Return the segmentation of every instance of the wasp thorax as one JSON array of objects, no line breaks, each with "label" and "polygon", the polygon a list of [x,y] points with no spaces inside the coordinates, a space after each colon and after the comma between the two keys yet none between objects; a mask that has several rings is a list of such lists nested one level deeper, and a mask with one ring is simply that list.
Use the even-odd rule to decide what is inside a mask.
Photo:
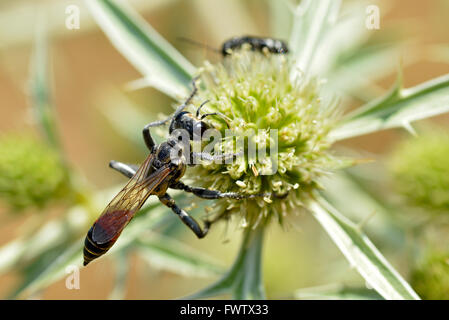
[{"label": "wasp thorax", "polygon": [[204,122],[202,121],[196,121],[198,122],[194,123],[193,130],[191,137],[192,140],[201,140],[205,132],[211,128]]},{"label": "wasp thorax", "polygon": [[184,111],[175,116],[171,122],[169,130],[169,133],[172,134],[177,130],[176,136],[180,136],[180,135],[188,137],[189,141],[195,139],[200,140],[203,134],[209,127],[205,122],[199,119],[189,112]]}]

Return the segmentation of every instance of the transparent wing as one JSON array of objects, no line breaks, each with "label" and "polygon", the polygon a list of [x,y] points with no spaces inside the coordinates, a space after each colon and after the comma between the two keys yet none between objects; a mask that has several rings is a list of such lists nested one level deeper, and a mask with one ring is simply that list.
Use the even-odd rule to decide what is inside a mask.
[{"label": "transparent wing", "polygon": [[148,172],[151,167],[154,158],[151,153],[127,184],[111,201],[100,216],[95,223],[92,234],[92,239],[98,244],[102,244],[110,241],[118,237],[124,228],[129,222],[137,211],[139,210],[156,187],[162,183],[172,170],[168,165],[160,168],[148,176]]}]

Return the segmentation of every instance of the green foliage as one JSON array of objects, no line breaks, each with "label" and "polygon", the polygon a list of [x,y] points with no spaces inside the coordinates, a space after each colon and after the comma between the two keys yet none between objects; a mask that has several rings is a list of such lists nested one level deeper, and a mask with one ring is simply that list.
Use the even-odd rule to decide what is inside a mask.
[{"label": "green foliage", "polygon": [[298,290],[293,294],[296,299],[319,300],[382,300],[382,297],[375,291],[367,288],[351,287],[343,285],[337,284],[332,284],[323,286],[310,288],[306,288]]},{"label": "green foliage", "polygon": [[410,124],[411,122],[441,114],[449,111],[449,74],[433,79],[411,88],[406,89],[402,87],[402,75],[400,74],[396,83],[387,94],[371,101],[346,116],[344,120],[330,135],[336,140],[340,140],[391,128],[398,128],[402,127],[409,131],[414,132]]},{"label": "green foliage", "polygon": [[[295,63],[284,78],[284,72],[274,72],[265,66],[273,63],[271,58],[259,61],[254,67],[255,81],[252,83],[243,81],[252,74],[251,63],[230,65],[232,76],[228,77],[225,68],[221,70],[205,65],[206,81],[202,91],[211,101],[209,111],[221,111],[233,124],[234,130],[246,127],[266,129],[276,120],[276,114],[270,119],[270,104],[277,106],[282,101],[279,97],[269,100],[263,90],[258,94],[257,87],[269,86],[268,92],[273,92],[279,95],[291,92],[296,87],[289,82],[294,81],[316,61],[315,56],[322,43],[330,34],[339,12],[339,1],[319,0],[321,1],[304,1],[292,12],[294,21],[290,39],[290,44]],[[316,217],[349,261],[360,273],[384,298],[407,299],[418,299],[416,294],[385,259],[369,240],[361,232],[333,210],[329,210],[323,203],[314,202],[308,204],[314,212]],[[423,111],[417,104],[421,105],[429,100],[435,106],[437,101],[441,102],[440,95],[431,94],[436,90],[445,87],[445,79],[439,79],[409,91],[393,90],[391,94],[373,102],[362,110],[363,125],[373,131],[396,126],[405,126],[411,121],[446,111],[446,107]],[[248,241],[258,234],[247,228],[238,257],[229,272],[219,281],[193,296],[198,298],[231,292],[235,298],[252,298],[263,297],[263,288],[260,273],[260,259],[261,241],[255,241],[253,246],[248,247]],[[288,128],[288,123],[282,123],[277,126],[280,130],[286,130],[285,138],[291,138],[293,154],[287,158],[295,162],[291,167],[285,166],[281,183],[288,182],[285,187],[298,185],[307,174],[293,175],[284,174],[294,167],[309,168],[318,157],[304,157],[302,164],[296,161],[304,150],[314,151],[309,144],[314,139],[325,140],[329,127],[327,121],[332,122],[332,108],[323,110],[313,113],[318,123],[323,120],[324,125],[317,125],[318,131],[309,131],[310,127]],[[121,44],[117,47],[136,65],[130,58],[130,52],[122,48],[132,48],[135,44],[133,38],[147,27],[141,23],[137,24],[130,23],[131,17],[114,5],[114,1],[96,1],[98,5],[95,11],[102,16],[108,16],[106,29],[104,21],[98,20],[113,42]],[[227,189],[238,188],[228,180],[251,177],[243,181],[239,180],[237,186],[252,192],[263,190],[255,172],[262,169],[255,166],[256,162],[249,161],[240,166],[243,170],[238,172],[239,168],[226,168],[228,175]],[[248,206],[246,202],[238,206],[243,216],[257,217],[256,221],[249,221],[251,225],[257,224],[259,218],[265,215],[259,211],[269,205],[262,202],[257,205]],[[167,68],[164,51],[152,51],[151,55],[131,55],[136,57],[149,59],[145,63],[164,65],[165,71],[172,70],[172,65]],[[134,28],[144,28],[134,33],[127,33],[124,38],[120,32],[111,33],[110,30],[121,25],[130,25]],[[364,130],[343,127],[344,137],[355,136]],[[300,109],[292,115],[281,108],[273,108],[285,113],[279,116],[288,119],[302,113]],[[139,39],[151,43],[159,37],[155,32]],[[255,121],[250,114],[244,114],[247,109],[255,110],[254,114],[260,116],[266,121]],[[311,101],[318,97],[317,92],[313,90],[312,94],[299,97],[306,100],[311,97]],[[282,202],[279,217],[287,213],[286,202]],[[209,176],[222,181],[221,175],[197,174],[201,178]],[[300,131],[302,136],[304,128],[309,140],[296,139]],[[379,118],[373,117],[379,109],[387,112],[387,117],[382,113]],[[168,93],[165,86],[158,89],[174,97],[173,91]],[[312,106],[321,104],[309,102],[311,110],[318,110]],[[233,87],[236,81],[240,83],[241,88]],[[301,115],[296,123],[300,123],[304,120]],[[222,211],[226,209],[226,204],[221,204]],[[329,101],[326,96],[322,96],[323,101]],[[214,82],[221,85],[214,88]],[[299,146],[293,142],[302,141]],[[225,92],[218,92],[221,87]],[[241,113],[236,116],[233,111]],[[327,115],[321,118],[322,112]],[[215,180],[212,185],[217,186]],[[219,127],[219,123],[213,122]]]},{"label": "green foliage", "polygon": [[170,96],[176,97],[185,93],[186,88],[195,69],[186,59],[148,24],[130,7],[124,3],[119,4],[117,1],[105,0],[87,0],[86,4],[97,22],[104,31],[109,37],[115,46],[144,77],[144,81],[148,86],[152,86]]},{"label": "green foliage", "polygon": [[315,217],[329,235],[345,256],[353,268],[357,269],[370,286],[386,299],[397,299],[419,300],[418,296],[409,285],[382,255],[368,238],[357,225],[355,225],[323,199],[318,197],[318,201],[309,203],[309,207]]},{"label": "green foliage", "polygon": [[[343,286],[320,292],[324,296],[340,298],[399,299],[419,299],[417,295],[362,231],[345,216],[350,211],[363,215],[364,208],[386,209],[351,183],[326,196],[340,205],[335,208],[314,191],[321,185],[319,179],[340,164],[328,149],[333,141],[389,128],[404,127],[410,130],[410,122],[448,111],[448,76],[437,78],[409,89],[403,89],[401,81],[385,95],[370,101],[363,107],[348,115],[334,128],[338,115],[333,101],[318,89],[320,82],[309,76],[325,77],[329,80],[327,90],[354,94],[362,92],[360,88],[391,71],[391,51],[383,48],[363,53],[361,46],[369,36],[367,30],[359,25],[361,13],[344,15],[340,11],[341,0],[303,1],[289,12],[292,25],[290,36],[291,58],[243,52],[227,57],[222,64],[204,66],[202,77],[201,98],[211,100],[203,111],[218,111],[225,115],[234,130],[249,128],[266,130],[274,128],[280,130],[279,174],[269,178],[257,176],[267,168],[253,158],[229,167],[216,167],[212,164],[203,164],[200,182],[215,188],[252,193],[267,191],[291,192],[286,199],[235,202],[215,201],[219,210],[239,209],[242,216],[250,217],[238,255],[228,272],[207,288],[191,295],[197,299],[229,293],[235,299],[265,299],[261,263],[265,225],[254,226],[274,207],[279,219],[297,207],[307,207],[352,266],[377,293],[370,289]],[[61,160],[63,156],[50,97],[47,54],[45,37],[38,31],[31,80],[31,94],[34,116],[49,142],[59,153],[36,141],[9,140],[0,141],[0,193],[13,208],[43,207],[52,199],[62,197],[68,179],[77,175],[72,168],[65,169]],[[87,0],[86,4],[97,22],[113,44],[144,77],[141,83],[151,86],[178,100],[188,92],[191,78],[198,71],[145,21],[125,3],[112,0]],[[104,193],[86,195],[89,200],[81,203],[64,213],[64,217],[53,224],[41,225],[32,237],[21,237],[0,248],[2,271],[9,271],[20,264],[25,276],[13,296],[20,297],[36,294],[64,276],[66,268],[71,265],[81,266],[84,225],[94,212],[102,212],[90,200]],[[156,229],[168,224],[167,210],[154,199],[149,199],[147,205],[135,218],[105,258],[116,255],[119,261],[116,285],[111,298],[124,298],[129,264],[127,260],[128,253],[136,253],[152,266],[189,276],[215,275],[222,270],[208,258],[167,237],[143,235],[150,229]],[[412,277],[415,287],[426,299],[437,293],[442,297],[448,256],[441,256],[423,265]],[[426,175],[420,180],[429,180],[425,194],[436,191],[430,198],[442,208],[446,206],[446,194],[441,186],[449,184],[443,179],[430,179]],[[119,112],[110,112],[114,125],[126,136],[134,135],[127,129],[140,126],[141,117],[118,117]],[[85,220],[76,225],[76,236],[61,241],[60,236],[66,223],[72,227],[76,224],[70,219],[74,211]],[[406,155],[405,175],[422,167],[422,162],[412,162],[418,154]],[[424,153],[449,154],[439,141]],[[222,130],[226,129],[224,121],[210,117],[214,126]],[[314,200],[293,197],[304,190],[311,194]],[[428,161],[442,172],[443,157],[439,165],[436,160]],[[295,296],[301,298],[311,293],[300,289]],[[422,283],[430,283],[430,293],[422,288]],[[348,203],[357,204],[357,208],[345,209]],[[99,205],[103,208],[106,201],[103,197]],[[204,212],[204,206],[200,206],[197,211]],[[385,219],[382,226],[390,223]]]},{"label": "green foliage", "polygon": [[33,208],[43,209],[50,201],[67,196],[68,192],[68,179],[66,171],[61,162],[60,157],[56,151],[47,145],[31,137],[19,136],[10,134],[0,138],[0,196],[11,208],[15,212],[19,212],[24,209]]},{"label": "green foliage", "polygon": [[232,266],[227,273],[223,275],[220,279],[208,287],[193,294],[186,298],[193,299],[199,299],[227,294],[231,294],[233,299],[265,299],[265,293],[262,276],[262,251],[265,227],[259,227],[255,229],[245,228],[240,250]]},{"label": "green foliage", "polygon": [[48,42],[44,19],[44,15],[39,15],[36,27],[36,33],[33,54],[30,63],[29,91],[31,108],[34,118],[37,123],[47,142],[56,149],[61,148],[58,133],[54,106],[52,102],[51,87],[50,61],[49,57]]},{"label": "green foliage", "polygon": [[447,213],[449,208],[449,170],[448,166],[449,152],[449,132],[441,130],[426,130],[416,138],[407,139],[395,147],[395,149],[391,156],[388,167],[394,180],[393,183],[396,190],[406,198],[409,204],[416,205],[429,209],[436,213]]},{"label": "green foliage", "polygon": [[413,287],[422,298],[428,300],[449,300],[449,253],[433,253],[428,256],[423,263],[414,270],[411,275],[411,284]]}]

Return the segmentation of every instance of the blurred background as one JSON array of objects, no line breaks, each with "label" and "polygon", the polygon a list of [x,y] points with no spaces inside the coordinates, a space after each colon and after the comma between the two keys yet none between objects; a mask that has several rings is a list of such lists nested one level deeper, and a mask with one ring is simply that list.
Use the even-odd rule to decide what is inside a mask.
[{"label": "blurred background", "polygon": [[[110,159],[139,164],[146,155],[140,129],[160,113],[169,113],[172,109],[173,100],[152,89],[127,90],[127,83],[140,78],[140,74],[119,54],[96,24],[82,1],[50,0],[1,0],[0,8],[0,140],[16,135],[31,136],[40,141],[44,139],[32,113],[33,54],[39,17],[44,18],[48,44],[50,101],[55,111],[56,125],[65,160],[92,192],[124,185],[126,180],[107,166]],[[195,65],[200,66],[204,60],[218,61],[220,57],[206,50],[180,41],[181,36],[218,48],[224,40],[237,35],[267,35],[288,39],[289,21],[279,26],[286,8],[273,7],[272,2],[257,0],[190,0],[128,0],[130,4],[164,37]],[[265,240],[263,271],[268,298],[289,298],[295,290],[333,284],[358,287],[365,285],[363,279],[351,268],[332,242],[313,219],[305,213],[292,219],[286,231],[276,224],[271,226]],[[380,29],[367,32],[367,42],[407,44],[398,48],[402,61],[404,85],[410,87],[449,72],[449,3],[445,1],[394,0],[376,2],[381,13]],[[80,270],[80,290],[68,290],[65,285],[65,277],[25,298],[54,299],[105,299],[110,298],[119,278],[121,294],[112,297],[131,299],[167,299],[183,296],[207,285],[216,278],[183,276],[147,261],[130,250],[124,253],[128,272],[120,277],[120,265],[115,258],[103,258]],[[5,259],[16,250],[8,244],[27,233],[32,234],[36,227],[64,215],[72,200],[58,200],[39,208],[12,209],[8,202],[0,200],[0,258]],[[368,177],[365,182],[380,198],[382,193],[376,191],[376,181],[370,178],[380,170],[387,181],[391,178],[382,163],[391,156],[401,141],[410,139],[410,134],[400,130],[390,130],[345,141],[336,147],[379,161],[355,172],[356,176]],[[237,254],[240,237],[239,226],[220,224],[204,240],[198,241],[188,230],[181,227],[176,230],[176,239],[206,254],[223,267],[229,266]],[[413,248],[415,237],[408,235],[407,223],[400,225],[406,219],[402,215],[393,225],[401,230],[399,244],[394,246],[380,233],[367,231],[376,245],[405,278],[409,279],[413,263],[407,250],[398,253],[398,248]],[[0,297],[7,298],[23,285],[24,279],[39,271],[39,257],[9,264],[0,260]],[[386,57],[386,63],[393,66],[376,79],[370,90],[349,98],[353,107],[363,104],[363,96],[379,96],[392,86],[397,76],[398,59],[392,55]],[[77,5],[80,9],[80,29],[69,30],[65,26],[67,5]],[[445,128],[449,123],[449,116],[438,116],[427,123]],[[188,195],[181,204],[187,208],[194,199]],[[421,220],[410,214],[409,219]],[[387,200],[378,199],[385,205]],[[346,206],[353,206],[348,200]]]}]

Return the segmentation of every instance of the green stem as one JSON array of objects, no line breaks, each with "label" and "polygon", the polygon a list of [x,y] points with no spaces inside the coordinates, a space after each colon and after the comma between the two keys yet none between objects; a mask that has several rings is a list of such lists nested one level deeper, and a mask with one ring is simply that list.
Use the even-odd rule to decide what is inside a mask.
[{"label": "green stem", "polygon": [[210,286],[200,291],[189,296],[188,299],[197,299],[226,294],[231,294],[234,299],[244,300],[245,299],[265,299],[262,275],[262,256],[263,238],[265,229],[263,226],[256,229],[249,228],[245,230],[239,253],[234,262],[230,270],[219,280]]},{"label": "green stem", "polygon": [[231,270],[234,276],[234,286],[232,292],[233,299],[265,299],[265,295],[262,278],[262,250],[263,244],[264,228],[261,227],[254,230],[250,229],[245,232],[244,237],[239,254]]},{"label": "green stem", "polygon": [[30,85],[31,83],[30,92],[31,104],[36,119],[48,143],[54,148],[59,151],[61,150],[61,143],[58,135],[56,122],[55,119],[55,111],[51,101],[50,82],[49,62],[48,43],[46,28],[44,22],[44,16],[40,14],[36,29],[36,33],[33,56],[31,63]]}]

